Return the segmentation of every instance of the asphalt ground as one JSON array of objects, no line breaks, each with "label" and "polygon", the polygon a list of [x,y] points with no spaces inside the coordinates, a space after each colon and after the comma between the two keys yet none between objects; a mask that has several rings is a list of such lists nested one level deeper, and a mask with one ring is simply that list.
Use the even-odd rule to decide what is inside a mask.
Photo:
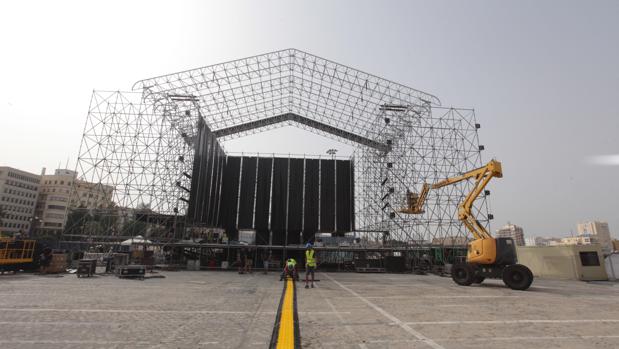
[{"label": "asphalt ground", "polygon": [[[316,288],[304,289],[302,282],[295,287],[301,344],[303,348],[565,348],[619,348],[619,284],[608,282],[590,283],[536,279],[529,291],[512,291],[497,280],[487,280],[481,285],[466,287],[457,286],[450,279],[431,275],[332,273],[316,272]],[[105,276],[78,279],[75,275],[47,276],[24,274],[0,276],[0,348],[269,348],[284,284],[276,273],[242,275],[232,272],[183,272],[160,272],[163,277],[141,281]]]}]

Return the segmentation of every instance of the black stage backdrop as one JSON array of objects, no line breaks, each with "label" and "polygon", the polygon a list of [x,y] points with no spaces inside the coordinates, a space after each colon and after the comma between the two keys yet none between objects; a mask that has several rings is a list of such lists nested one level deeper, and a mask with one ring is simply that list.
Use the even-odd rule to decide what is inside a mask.
[{"label": "black stage backdrop", "polygon": [[237,209],[238,199],[239,179],[240,166],[241,158],[237,157],[227,157],[226,164],[224,171],[223,189],[221,199],[221,216],[222,226],[226,231],[230,240],[238,240],[238,230],[236,224]]},{"label": "black stage backdrop", "polygon": [[350,212],[351,216],[350,219],[351,225],[350,230],[353,231],[356,229],[355,220],[355,173],[354,160],[350,160],[350,172],[349,176],[350,180],[350,195],[351,199],[350,204]]},{"label": "black stage backdrop", "polygon": [[303,187],[304,165],[304,159],[298,159],[290,158],[290,182],[289,186],[288,221],[288,235],[287,244],[300,244],[300,234],[302,230],[303,218]]},{"label": "black stage backdrop", "polygon": [[319,160],[315,159],[306,159],[305,166],[305,186],[304,209],[304,219],[303,244],[313,240],[314,235],[318,230],[319,198]]},{"label": "black stage backdrop", "polygon": [[201,190],[201,197],[205,198],[203,206],[201,210],[201,220],[206,221],[207,225],[213,223],[208,218],[211,211],[211,203],[215,201],[215,198],[210,195],[211,194],[213,173],[213,166],[215,158],[214,147],[215,141],[214,137],[209,137],[208,141],[207,158],[205,172],[203,176],[203,181],[204,185],[202,185]]},{"label": "black stage backdrop", "polygon": [[221,161],[224,155],[224,152],[206,124],[200,119],[198,125],[198,133],[194,148],[195,152],[191,177],[191,187],[189,195],[189,203],[187,211],[187,219],[189,224],[193,224],[214,226],[218,226],[217,216],[216,212],[220,201],[220,194],[219,189],[221,185],[222,175]]},{"label": "black stage backdrop", "polygon": [[[219,215],[221,204],[221,195],[223,176],[223,172],[226,158],[222,150],[216,155],[216,159],[215,176],[216,174],[214,189],[214,197],[212,197],[212,209],[209,214],[209,218],[213,226],[221,226],[220,213]],[[216,146],[219,147],[219,145]]]},{"label": "black stage backdrop", "polygon": [[287,208],[288,170],[288,165],[289,159],[285,158],[274,158],[272,194],[271,207],[271,231],[273,232],[272,239],[272,244],[277,245],[283,245],[285,242],[286,220]]},{"label": "black stage backdrop", "polygon": [[336,224],[337,222],[336,231],[342,233],[352,230],[351,229],[352,204],[351,167],[351,161],[337,160],[336,165],[336,201],[337,205],[336,210]]},{"label": "black stage backdrop", "polygon": [[321,173],[320,177],[321,181],[320,186],[320,232],[333,232],[335,229],[335,160],[321,160],[321,167],[320,169]]},{"label": "black stage backdrop", "polygon": [[191,182],[191,192],[188,216],[193,224],[225,228],[231,240],[238,240],[238,229],[255,229],[257,244],[268,244],[271,233],[273,245],[305,243],[314,239],[314,235],[317,231],[344,233],[354,229],[354,188],[353,163],[348,160],[285,158],[270,158],[242,157],[225,156],[216,140],[207,129],[198,136]]},{"label": "black stage backdrop", "polygon": [[207,158],[205,149],[207,148],[206,135],[203,129],[205,126],[203,121],[199,119],[198,126],[198,132],[194,146],[194,156],[193,167],[191,177],[191,185],[188,209],[187,212],[187,222],[201,222],[200,212],[204,200],[198,193],[204,182],[202,178],[202,169]]},{"label": "black stage backdrop", "polygon": [[239,214],[238,225],[239,229],[253,229],[254,203],[256,176],[257,157],[243,157],[241,174],[241,187],[239,209]]},{"label": "black stage backdrop", "polygon": [[273,160],[272,158],[259,158],[258,165],[258,172],[256,194],[255,224],[256,234],[256,240],[258,244],[269,244],[269,209],[271,186],[271,175]]}]

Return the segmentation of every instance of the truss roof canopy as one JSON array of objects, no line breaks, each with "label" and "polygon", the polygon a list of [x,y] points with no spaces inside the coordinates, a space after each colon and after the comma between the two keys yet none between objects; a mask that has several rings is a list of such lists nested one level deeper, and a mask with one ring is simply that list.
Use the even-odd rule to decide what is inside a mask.
[{"label": "truss roof canopy", "polygon": [[139,81],[134,85],[133,90],[144,92],[144,98],[167,110],[178,109],[178,101],[194,103],[210,128],[217,134],[228,137],[241,134],[251,128],[267,127],[273,124],[273,117],[292,116],[296,123],[338,136],[360,144],[384,150],[385,145],[372,143],[379,140],[379,134],[384,123],[380,115],[385,105],[412,107],[427,105],[440,106],[440,101],[436,96],[294,49],[287,49],[279,51]]},{"label": "truss roof canopy", "polygon": [[384,152],[389,151],[389,145],[382,143],[338,129],[314,120],[292,113],[284,114],[256,121],[253,121],[223,129],[220,129],[214,132],[214,135],[219,138],[237,134],[244,133],[252,129],[265,128],[271,125],[288,122],[292,122],[308,126],[323,132],[346,139],[355,143],[371,147]]}]

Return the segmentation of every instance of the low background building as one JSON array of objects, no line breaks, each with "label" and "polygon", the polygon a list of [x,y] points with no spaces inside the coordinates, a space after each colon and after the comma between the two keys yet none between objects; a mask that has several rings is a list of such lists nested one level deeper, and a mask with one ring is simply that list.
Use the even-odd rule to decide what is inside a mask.
[{"label": "low background building", "polygon": [[563,245],[584,245],[599,244],[599,243],[596,236],[595,235],[587,234],[584,234],[573,237],[569,237],[563,238],[562,237],[561,242]]},{"label": "low background building", "polygon": [[534,237],[526,237],[525,240],[525,246],[548,246],[550,241],[555,240],[555,238]]},{"label": "low background building", "polygon": [[526,237],[525,240],[525,246],[537,246],[536,237]]},{"label": "low background building", "polygon": [[607,222],[593,221],[585,222],[577,224],[577,231],[579,236],[590,236],[595,238],[596,242],[600,244],[604,253],[610,253],[613,249],[613,247],[610,235],[609,226]]},{"label": "low background building", "polygon": [[562,239],[560,238],[553,237],[551,238],[546,239],[546,245],[543,246],[561,246],[565,245],[562,241]]},{"label": "low background building", "polygon": [[522,227],[512,224],[508,223],[508,224],[501,228],[496,231],[496,237],[511,238],[513,239],[517,246],[525,246],[524,233]]}]

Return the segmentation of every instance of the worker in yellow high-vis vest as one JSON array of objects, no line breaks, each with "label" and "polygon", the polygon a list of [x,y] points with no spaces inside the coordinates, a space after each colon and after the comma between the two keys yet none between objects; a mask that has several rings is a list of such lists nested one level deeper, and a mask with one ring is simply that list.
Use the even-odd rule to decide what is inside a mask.
[{"label": "worker in yellow high-vis vest", "polygon": [[284,269],[281,274],[280,277],[280,281],[282,281],[289,276],[296,281],[299,281],[299,277],[296,268],[297,261],[293,258],[289,258],[285,263]]},{"label": "worker in yellow high-vis vest", "polygon": [[310,273],[311,275],[311,288],[314,288],[314,277],[316,266],[317,266],[316,261],[315,252],[311,243],[306,244],[305,259],[305,266],[306,270],[305,279],[305,288],[309,288],[308,283],[308,279]]}]

